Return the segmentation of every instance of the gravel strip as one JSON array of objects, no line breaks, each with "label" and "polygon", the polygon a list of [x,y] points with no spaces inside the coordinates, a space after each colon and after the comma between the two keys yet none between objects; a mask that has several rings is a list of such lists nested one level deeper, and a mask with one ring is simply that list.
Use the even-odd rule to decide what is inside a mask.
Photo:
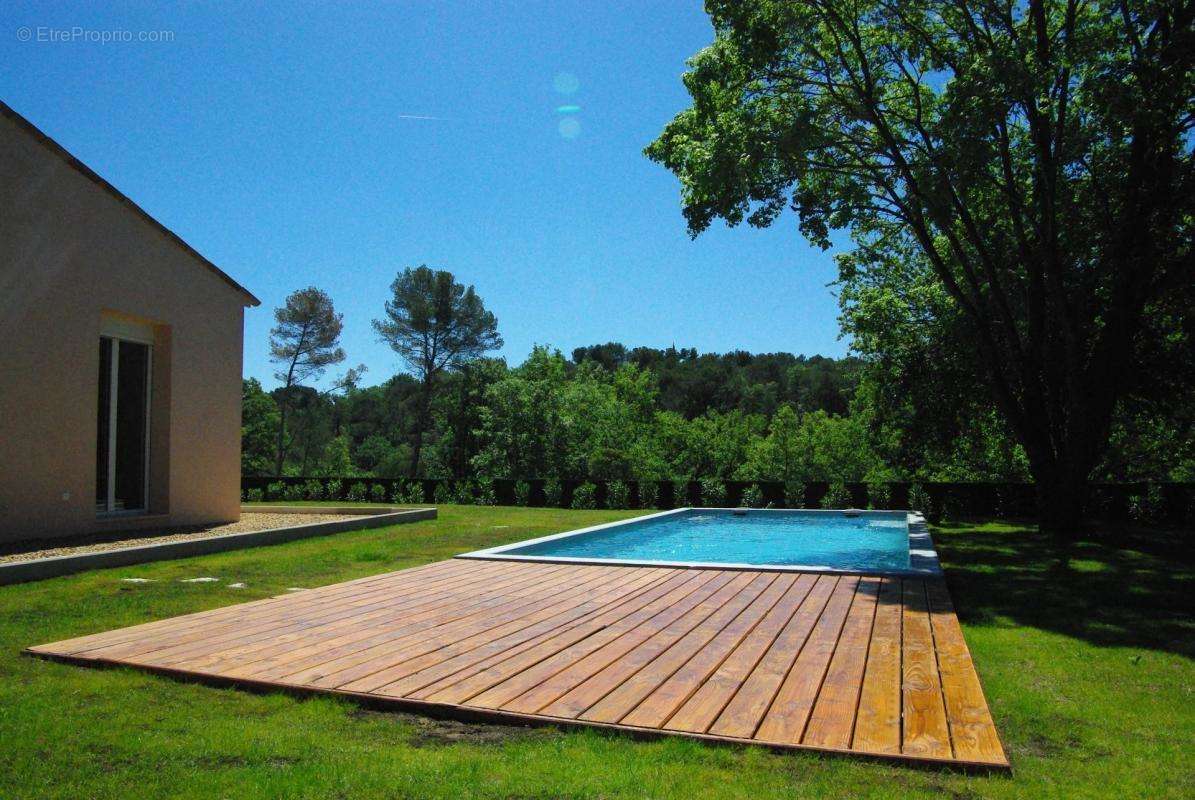
[{"label": "gravel strip", "polygon": [[[4,563],[111,550],[134,546],[208,538],[216,536],[342,520],[359,519],[361,515],[249,513],[242,513],[239,522],[213,526],[191,526],[133,532],[126,531],[118,534],[97,534],[61,540],[59,546],[4,554],[0,554],[0,563]],[[37,543],[25,543],[35,547]],[[111,539],[112,535],[123,537]]]}]

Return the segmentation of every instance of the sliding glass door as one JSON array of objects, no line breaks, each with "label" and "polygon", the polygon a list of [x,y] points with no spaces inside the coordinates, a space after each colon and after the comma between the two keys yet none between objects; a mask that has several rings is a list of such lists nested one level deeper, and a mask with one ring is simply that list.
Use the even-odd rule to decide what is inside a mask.
[{"label": "sliding glass door", "polygon": [[100,338],[97,410],[96,491],[96,511],[103,513],[144,511],[147,506],[149,395],[151,346],[146,343],[105,336]]}]

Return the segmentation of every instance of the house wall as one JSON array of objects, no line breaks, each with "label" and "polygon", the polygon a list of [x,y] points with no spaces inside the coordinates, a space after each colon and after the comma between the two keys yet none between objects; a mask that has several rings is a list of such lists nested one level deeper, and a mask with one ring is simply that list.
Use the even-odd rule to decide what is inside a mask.
[{"label": "house wall", "polygon": [[[119,198],[79,170],[8,115],[0,120],[0,542],[44,538],[123,526],[185,524],[236,520],[239,515],[240,429],[243,311],[248,297]],[[101,319],[112,314],[154,326],[150,437],[150,510],[143,519],[97,521],[95,505],[98,368]]]}]

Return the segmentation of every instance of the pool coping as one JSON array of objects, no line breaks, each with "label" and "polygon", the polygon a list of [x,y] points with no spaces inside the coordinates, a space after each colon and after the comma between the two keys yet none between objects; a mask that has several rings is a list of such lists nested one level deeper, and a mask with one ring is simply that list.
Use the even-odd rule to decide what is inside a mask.
[{"label": "pool coping", "polygon": [[[829,509],[746,509],[703,507],[682,507],[512,543],[495,547],[459,554],[455,558],[470,559],[625,566],[810,573],[905,577],[940,577],[943,572],[924,517],[919,512],[903,510]],[[542,555],[513,555],[509,551],[532,545],[684,513],[692,511],[744,511],[748,513],[783,513],[800,512],[809,514],[848,515],[867,513],[906,515],[910,564],[909,569],[848,569],[811,565],[784,565],[743,563],[667,561],[657,560],[588,558]]]}]

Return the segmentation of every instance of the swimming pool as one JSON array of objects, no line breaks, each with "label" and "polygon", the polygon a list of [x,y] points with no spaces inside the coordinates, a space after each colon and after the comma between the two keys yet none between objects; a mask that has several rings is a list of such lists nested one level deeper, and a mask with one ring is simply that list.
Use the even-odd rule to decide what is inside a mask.
[{"label": "swimming pool", "polygon": [[941,570],[921,516],[902,511],[869,511],[684,508],[464,554],[466,558],[678,566],[832,572],[856,574],[938,574]]}]

